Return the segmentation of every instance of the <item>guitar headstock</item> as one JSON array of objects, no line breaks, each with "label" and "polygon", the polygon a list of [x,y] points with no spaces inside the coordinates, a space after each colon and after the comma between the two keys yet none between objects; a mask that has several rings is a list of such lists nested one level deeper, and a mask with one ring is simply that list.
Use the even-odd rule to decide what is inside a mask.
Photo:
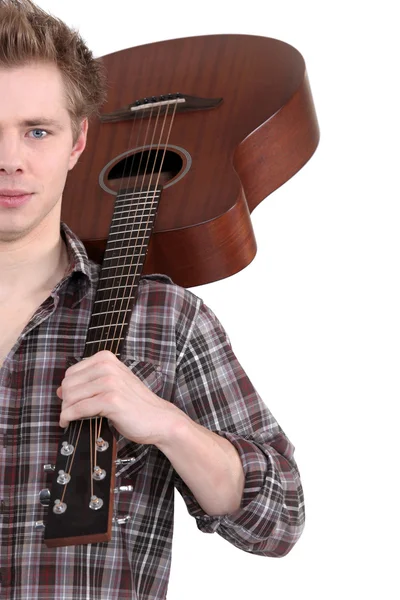
[{"label": "guitar headstock", "polygon": [[58,450],[45,529],[44,543],[49,547],[105,542],[111,540],[115,473],[116,441],[106,419],[94,418],[72,422],[61,439]]}]

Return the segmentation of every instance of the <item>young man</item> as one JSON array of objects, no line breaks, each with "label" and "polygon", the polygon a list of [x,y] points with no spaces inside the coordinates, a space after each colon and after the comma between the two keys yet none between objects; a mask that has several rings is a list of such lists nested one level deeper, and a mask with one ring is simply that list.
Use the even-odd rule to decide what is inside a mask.
[{"label": "young man", "polygon": [[[166,597],[171,556],[174,486],[179,490],[202,532],[216,532],[244,551],[267,556],[284,556],[299,538],[304,524],[303,494],[291,443],[260,399],[235,358],[224,331],[212,312],[195,296],[164,278],[143,278],[127,335],[124,355],[120,359],[105,350],[68,367],[70,357],[81,358],[101,267],[88,260],[83,244],[59,218],[65,179],[84,151],[89,119],[104,99],[104,84],[101,68],[78,35],[27,0],[0,0],[0,433],[2,439],[0,465],[0,565],[1,587],[9,598],[76,600],[90,598],[160,600]],[[110,419],[120,435],[118,445],[120,456],[137,459],[120,470],[120,476],[134,487],[132,494],[116,494],[116,513],[131,517],[125,524],[114,524],[112,542],[55,549],[47,548],[33,525],[46,514],[39,501],[39,491],[49,485],[42,465],[54,461],[61,428],[74,420],[97,415]]]}]

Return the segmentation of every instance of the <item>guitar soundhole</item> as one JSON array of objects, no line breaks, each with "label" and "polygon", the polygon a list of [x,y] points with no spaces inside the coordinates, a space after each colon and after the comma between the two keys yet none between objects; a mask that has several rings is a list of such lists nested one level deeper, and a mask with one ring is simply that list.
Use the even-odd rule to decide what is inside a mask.
[{"label": "guitar soundhole", "polygon": [[135,187],[139,188],[150,185],[160,185],[164,187],[176,177],[183,169],[184,161],[181,155],[174,151],[166,150],[164,155],[164,148],[152,149],[140,150],[125,157],[113,165],[106,176],[106,181],[108,186],[117,191],[122,187]]}]

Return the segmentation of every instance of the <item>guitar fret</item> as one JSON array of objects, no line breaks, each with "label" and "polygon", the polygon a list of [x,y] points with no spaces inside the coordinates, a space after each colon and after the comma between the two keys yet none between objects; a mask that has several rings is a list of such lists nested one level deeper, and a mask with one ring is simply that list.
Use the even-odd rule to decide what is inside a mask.
[{"label": "guitar fret", "polygon": [[131,297],[113,298],[108,297],[110,298],[100,299],[96,299],[94,302],[94,304],[98,303],[102,303],[107,302],[107,303],[114,302],[114,303],[118,301],[121,302],[126,301],[130,302],[132,298]]},{"label": "guitar fret", "polygon": [[117,213],[135,210],[139,211],[146,210],[152,210],[158,203],[159,198],[149,198],[142,201],[138,200],[134,200],[130,203],[125,203],[115,207],[115,210]]},{"label": "guitar fret", "polygon": [[157,202],[152,202],[150,203],[146,202],[148,203],[143,203],[143,208],[141,204],[142,203],[136,203],[132,206],[128,207],[124,206],[118,207],[116,209],[116,214],[120,214],[125,212],[129,212],[131,214],[134,209],[137,209],[136,212],[149,210],[153,210],[157,204]]},{"label": "guitar fret", "polygon": [[[132,246],[132,244],[129,244],[125,246],[118,246],[111,248],[107,245],[107,253],[110,253],[119,250],[133,250],[135,255],[139,258],[144,249],[145,246],[143,244]],[[114,258],[123,258],[124,256],[125,255],[121,255],[117,256],[114,256]],[[140,235],[140,238],[135,239],[135,241],[144,237]]]},{"label": "guitar fret", "polygon": [[[106,277],[101,276],[101,281],[106,280],[113,279],[121,277],[125,277],[123,276],[125,275],[116,274],[109,276],[104,276]],[[133,267],[140,266],[144,263],[136,263],[133,265],[124,265],[125,268],[129,267]],[[136,271],[135,273],[131,273],[131,272],[127,275],[124,276],[127,277],[131,277],[131,276],[136,274]],[[115,269],[115,267],[106,267],[106,269]]]},{"label": "guitar fret", "polygon": [[[112,232],[109,234],[110,236],[113,235],[118,235],[122,233],[123,233],[125,232],[117,231],[116,232]],[[123,240],[125,238],[121,238],[121,240],[109,240],[110,243]],[[133,229],[131,233],[134,231]]]},{"label": "guitar fret", "polygon": [[[148,232],[144,235],[137,236],[136,235],[135,240],[144,239],[148,237],[149,237],[150,232]],[[117,249],[115,248],[110,248],[110,251]]]},{"label": "guitar fret", "polygon": [[[107,247],[107,252],[113,252],[117,250],[132,250],[134,251],[134,255],[140,258],[141,255],[144,251],[144,247],[143,245],[137,246],[139,245],[132,247],[132,245],[128,245],[126,246],[119,246],[112,248]],[[122,258],[125,256],[121,255],[113,258]],[[122,240],[115,240],[116,242]]]},{"label": "guitar fret", "polygon": [[121,224],[125,227],[130,224],[134,228],[137,223],[141,224],[146,218],[150,223],[156,214],[156,210],[147,209],[143,209],[140,213],[137,210],[135,213],[127,211],[123,211],[127,214],[123,216],[123,213],[116,213],[116,215],[113,219],[111,226],[115,226],[115,221],[120,221],[124,219],[128,219],[128,223]]},{"label": "guitar fret", "polygon": [[124,311],[118,310],[114,310],[112,311],[108,311],[96,313],[92,313],[92,317],[103,315],[114,314],[120,314]]},{"label": "guitar fret", "polygon": [[[121,221],[125,219],[129,219],[131,221],[133,217],[133,215],[129,215],[127,216],[118,218],[116,217],[113,218],[113,225],[112,223],[111,227],[115,226],[114,223],[114,221]],[[153,216],[151,215],[145,215],[147,216]],[[143,216],[145,216],[144,215],[140,215]]]},{"label": "guitar fret", "polygon": [[[135,238],[133,235],[132,237],[124,238],[124,237],[119,239],[109,240],[109,243],[114,243],[122,241],[127,241],[129,242],[135,239]],[[144,228],[139,227],[131,232],[126,232],[136,234],[137,232],[141,232],[143,231],[147,233],[150,233],[150,227],[142,227]],[[122,232],[114,232],[119,234]]]},{"label": "guitar fret", "polygon": [[148,211],[152,211],[156,212],[158,202],[153,202],[142,205],[144,206],[136,204],[136,203],[130,206],[126,206],[117,208],[114,213],[116,215],[120,215],[126,213],[130,215],[136,215],[141,216]]},{"label": "guitar fret", "polygon": [[[120,256],[118,257],[106,257],[103,259],[103,263],[106,260],[117,260],[121,258]],[[134,254],[130,254],[132,255],[124,255],[124,258],[132,258],[136,256],[138,256]],[[106,268],[108,268],[107,266]]]},{"label": "guitar fret", "polygon": [[[123,323],[107,323],[103,325],[93,326],[89,327],[88,330],[103,329],[106,327],[117,327],[121,325]],[[123,324],[125,324],[124,322]]]},{"label": "guitar fret", "polygon": [[149,196],[141,198],[132,198],[126,199],[122,202],[124,203],[119,204],[116,208],[124,207],[127,203],[128,202],[130,202],[135,206],[145,205],[149,203],[149,199],[151,203],[154,199],[158,199],[158,196],[154,195],[153,196]]},{"label": "guitar fret", "polygon": [[[101,271],[103,274],[103,271],[112,269],[116,270],[117,268],[120,269],[132,268],[132,266],[142,266],[144,262],[138,262],[130,263],[128,262],[127,264],[114,266],[102,267],[102,271]],[[102,276],[101,279],[112,279],[119,275],[115,274],[114,275],[105,277]],[[122,274],[119,276],[123,276]]]},{"label": "guitar fret", "polygon": [[[135,219],[132,215],[128,215],[123,217],[113,219],[110,229],[120,227],[122,231],[116,232],[112,231],[112,235],[115,235],[117,233],[126,233],[128,234],[136,230],[136,228],[140,226],[144,226],[151,227],[154,220],[155,213],[150,215],[139,215],[139,218]],[[125,223],[117,223],[117,221],[122,221],[123,219],[128,221]]]},{"label": "guitar fret", "polygon": [[[138,250],[142,250],[142,246],[139,247],[135,245],[132,245],[137,241],[138,237],[133,237],[135,238],[128,239],[120,238],[122,239],[109,240],[106,248],[111,251],[119,249],[128,249],[130,248],[134,250],[140,249]],[[128,242],[128,246],[110,247],[109,244],[112,243],[118,243],[121,242]],[[146,238],[146,235],[150,234],[150,231],[147,231],[145,235]],[[139,237],[143,237],[144,236],[139,236]]]},{"label": "guitar fret", "polygon": [[136,195],[143,196],[156,195],[160,195],[160,190],[155,189],[153,190],[145,190],[135,191],[123,194],[119,194],[117,198],[117,200],[123,199],[123,197],[130,199],[134,197]]},{"label": "guitar fret", "polygon": [[120,337],[118,338],[103,338],[100,340],[86,341],[86,345],[93,344],[97,344],[99,343],[110,342],[120,341],[124,338]]},{"label": "guitar fret", "polygon": [[[126,289],[127,286],[125,285],[121,286],[114,286],[106,288],[99,288],[98,287],[97,292],[111,290],[122,289]],[[107,279],[112,279],[112,277],[108,277]]]}]

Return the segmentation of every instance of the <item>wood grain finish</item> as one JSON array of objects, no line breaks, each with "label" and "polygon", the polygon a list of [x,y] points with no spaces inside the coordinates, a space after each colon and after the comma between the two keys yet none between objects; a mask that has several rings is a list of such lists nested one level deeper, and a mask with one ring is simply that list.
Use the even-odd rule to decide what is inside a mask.
[{"label": "wood grain finish", "polygon": [[[286,43],[265,37],[241,35],[213,35],[165,41],[121,51],[102,57],[109,77],[109,98],[102,112],[109,113],[128,105],[140,98],[178,92],[206,98],[223,98],[222,105],[209,110],[176,114],[168,145],[181,161],[181,169],[170,181],[164,173],[162,195],[143,273],[160,272],[168,274],[178,284],[189,287],[214,281],[231,275],[248,265],[257,251],[250,215],[255,206],[297,172],[310,158],[318,144],[319,131],[303,58],[298,51]],[[120,156],[150,144],[145,135],[148,120],[102,123],[97,119],[90,126],[87,148],[68,178],[63,200],[62,218],[84,242],[90,256],[98,262],[102,261],[116,197],[99,186],[99,174],[109,165],[105,177]],[[105,182],[117,192],[119,181]],[[167,116],[166,128],[171,123]]]}]

